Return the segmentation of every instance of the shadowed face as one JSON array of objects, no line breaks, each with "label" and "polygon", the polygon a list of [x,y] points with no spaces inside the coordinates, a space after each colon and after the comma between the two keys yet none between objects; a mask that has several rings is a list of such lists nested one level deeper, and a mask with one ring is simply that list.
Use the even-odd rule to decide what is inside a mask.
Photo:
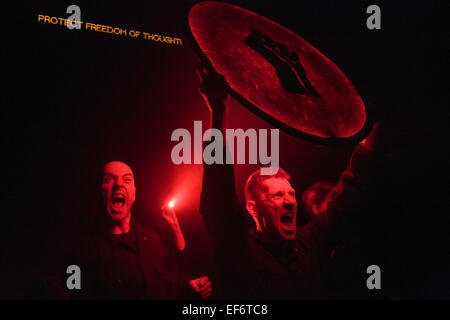
[{"label": "shadowed face", "polygon": [[135,186],[133,173],[130,167],[125,163],[117,161],[113,161],[106,164],[103,169],[102,188],[102,193],[104,205],[106,210],[111,217],[116,220],[122,220],[130,215],[130,211],[134,203],[136,190]]},{"label": "shadowed face", "polygon": [[289,181],[283,178],[270,178],[262,182],[262,191],[259,198],[256,203],[258,214],[262,219],[262,224],[263,232],[265,232],[276,239],[281,237],[287,240],[291,240],[295,239],[296,231],[297,201],[296,202],[295,191]]}]

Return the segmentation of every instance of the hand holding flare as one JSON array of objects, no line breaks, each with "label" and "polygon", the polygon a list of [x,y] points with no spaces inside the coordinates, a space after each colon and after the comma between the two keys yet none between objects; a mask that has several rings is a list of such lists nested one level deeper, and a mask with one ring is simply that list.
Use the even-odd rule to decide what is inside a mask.
[{"label": "hand holding flare", "polygon": [[183,251],[185,247],[185,240],[178,221],[176,213],[174,209],[175,201],[173,200],[161,207],[162,215],[163,219],[168,223],[172,230],[174,235],[176,246],[179,251]]},{"label": "hand holding flare", "polygon": [[[183,251],[185,247],[185,240],[180,227],[178,221],[176,213],[174,209],[175,204],[175,200],[171,200],[161,208],[163,218],[167,221],[173,231],[177,248],[179,251]],[[212,291],[212,285],[207,276],[202,277],[190,280],[189,284],[193,290],[201,295],[203,299],[207,298],[211,295]]]}]

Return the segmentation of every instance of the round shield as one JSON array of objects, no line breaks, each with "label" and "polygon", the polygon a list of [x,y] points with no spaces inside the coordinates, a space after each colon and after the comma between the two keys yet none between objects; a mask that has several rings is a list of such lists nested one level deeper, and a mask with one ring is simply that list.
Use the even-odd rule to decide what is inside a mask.
[{"label": "round shield", "polygon": [[213,68],[224,77],[232,91],[232,95],[258,115],[274,121],[277,126],[288,131],[326,140],[338,140],[353,137],[361,131],[366,122],[366,112],[364,104],[355,87],[335,64],[302,38],[280,25],[260,15],[230,4],[208,1],[199,3],[192,7],[189,13],[189,25],[193,36],[198,46]]}]

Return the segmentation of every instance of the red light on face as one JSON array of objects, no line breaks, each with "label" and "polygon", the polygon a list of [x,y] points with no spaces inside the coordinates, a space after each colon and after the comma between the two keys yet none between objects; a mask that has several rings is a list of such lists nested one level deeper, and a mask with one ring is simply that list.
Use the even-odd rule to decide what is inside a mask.
[{"label": "red light on face", "polygon": [[175,201],[173,200],[171,201],[169,201],[168,206],[168,207],[173,208],[175,205]]}]

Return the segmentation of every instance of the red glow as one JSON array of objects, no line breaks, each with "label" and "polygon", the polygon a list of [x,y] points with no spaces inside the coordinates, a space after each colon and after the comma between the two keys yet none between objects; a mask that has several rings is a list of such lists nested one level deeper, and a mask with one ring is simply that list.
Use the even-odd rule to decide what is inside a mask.
[{"label": "red glow", "polygon": [[[198,208],[198,200],[201,192],[202,172],[202,165],[192,165],[180,166],[172,165],[168,170],[170,174],[166,181],[167,187],[162,191],[161,197],[164,205],[170,208],[177,208],[177,214],[179,218],[187,213],[197,212]],[[173,202],[174,207],[169,206],[169,202]],[[162,196],[163,193],[166,196]]]}]

